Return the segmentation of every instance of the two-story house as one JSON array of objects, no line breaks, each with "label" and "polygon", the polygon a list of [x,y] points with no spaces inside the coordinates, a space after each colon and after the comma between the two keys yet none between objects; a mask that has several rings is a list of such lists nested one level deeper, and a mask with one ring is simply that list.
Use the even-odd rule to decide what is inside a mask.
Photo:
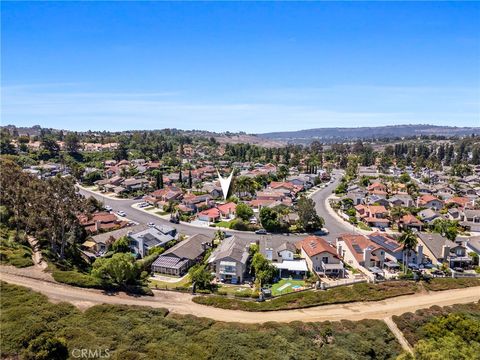
[{"label": "two-story house", "polygon": [[208,263],[212,270],[215,274],[217,279],[223,282],[235,284],[243,282],[246,271],[248,258],[249,258],[249,246],[245,241],[241,240],[234,235],[223,240],[217,248],[213,251],[208,260]]},{"label": "two-story house", "polygon": [[306,260],[308,267],[311,271],[323,276],[329,276],[344,277],[344,266],[338,255],[334,246],[321,237],[315,236],[309,236],[296,243],[296,247],[300,250],[302,257]]}]

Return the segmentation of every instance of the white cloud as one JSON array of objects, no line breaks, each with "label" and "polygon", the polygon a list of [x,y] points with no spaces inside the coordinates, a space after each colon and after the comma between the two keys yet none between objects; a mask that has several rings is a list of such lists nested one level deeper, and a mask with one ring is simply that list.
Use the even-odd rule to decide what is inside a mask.
[{"label": "white cloud", "polygon": [[480,118],[477,90],[466,88],[440,88],[351,86],[307,89],[279,89],[258,91],[251,93],[222,94],[213,100],[201,102],[178,91],[170,91],[150,93],[104,92],[75,91],[75,86],[62,84],[62,91],[52,91],[56,86],[10,86],[2,89],[2,122],[23,125],[39,124],[47,127],[68,128],[81,130],[138,129],[166,128],[203,129],[218,131],[232,131],[263,132],[323,127],[371,126],[406,123],[427,123],[443,125],[478,126]]}]

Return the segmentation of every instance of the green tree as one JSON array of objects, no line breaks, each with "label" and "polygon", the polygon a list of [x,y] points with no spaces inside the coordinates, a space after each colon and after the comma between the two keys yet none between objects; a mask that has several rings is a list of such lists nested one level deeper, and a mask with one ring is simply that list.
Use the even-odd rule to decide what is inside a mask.
[{"label": "green tree", "polygon": [[102,179],[102,176],[100,172],[98,171],[93,171],[83,176],[83,183],[87,185],[92,185],[97,181]]},{"label": "green tree", "polygon": [[258,282],[260,287],[265,284],[273,282],[278,273],[278,269],[259,252],[254,253],[251,265],[254,272],[255,277]]},{"label": "green tree", "polygon": [[65,149],[70,153],[78,153],[78,151],[80,147],[80,140],[78,136],[75,132],[69,132],[65,137]]},{"label": "green tree", "polygon": [[43,137],[41,142],[41,146],[44,152],[43,155],[46,159],[55,158],[53,157],[58,157],[60,151],[60,147],[58,143],[54,137],[50,135],[48,135]]},{"label": "green tree", "polygon": [[2,129],[0,132],[0,154],[5,155],[10,154],[10,155],[16,153],[15,148],[12,143],[12,139],[7,129]]},{"label": "green tree", "polygon": [[404,268],[405,274],[406,272],[408,267],[408,263],[409,253],[416,247],[417,243],[417,239],[414,233],[409,230],[408,230],[404,232],[403,232],[398,239],[398,242],[403,245],[403,256],[405,257],[404,266],[405,264]]},{"label": "green tree", "polygon": [[253,210],[246,204],[244,203],[238,203],[236,209],[236,216],[241,219],[245,221],[248,221],[254,214]]},{"label": "green tree", "polygon": [[68,358],[69,354],[65,339],[55,337],[53,333],[48,332],[44,332],[39,336],[31,341],[30,342],[26,351],[24,354],[24,358],[28,360],[63,360]]},{"label": "green tree", "polygon": [[191,280],[195,285],[198,289],[205,290],[212,290],[212,285],[211,283],[214,277],[214,276],[208,269],[206,265],[202,264],[198,264],[189,269],[188,273]]},{"label": "green tree", "polygon": [[269,231],[279,231],[280,229],[280,223],[278,213],[274,210],[270,208],[266,207],[263,207],[260,211],[260,220],[263,227],[265,229]]},{"label": "green tree", "polygon": [[298,221],[298,225],[302,228],[306,230],[307,232],[314,231],[321,229],[324,225],[324,219],[318,216],[315,207],[315,202],[310,198],[302,196],[298,201],[297,209],[299,217]]},{"label": "green tree", "polygon": [[138,278],[139,274],[139,267],[132,254],[122,253],[116,253],[110,258],[97,258],[93,265],[92,275],[107,285],[113,285],[123,287],[127,286],[129,284],[134,284]]},{"label": "green tree", "polygon": [[411,179],[408,173],[402,173],[399,178],[400,182],[404,184],[410,183]]},{"label": "green tree", "polygon": [[458,234],[458,223],[455,221],[446,219],[442,219],[438,218],[434,222],[433,230],[438,233],[450,240],[453,241],[455,240]]},{"label": "green tree", "polygon": [[393,220],[396,221],[400,220],[406,213],[405,209],[399,206],[395,206],[390,210],[390,214]]},{"label": "green tree", "polygon": [[289,172],[288,168],[284,165],[279,165],[276,173],[278,178],[284,181],[288,175],[289,173]]},{"label": "green tree", "polygon": [[128,236],[122,236],[114,242],[111,246],[111,250],[115,253],[130,253],[131,251],[129,245],[129,241],[127,237]]}]

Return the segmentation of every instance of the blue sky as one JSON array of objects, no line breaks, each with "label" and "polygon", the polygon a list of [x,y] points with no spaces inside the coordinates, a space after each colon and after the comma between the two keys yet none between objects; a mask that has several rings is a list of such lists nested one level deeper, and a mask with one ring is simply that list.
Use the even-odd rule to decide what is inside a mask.
[{"label": "blue sky", "polygon": [[263,132],[321,127],[342,127],[418,123],[480,127],[480,2],[367,2],[264,3],[136,2],[2,2],[1,47],[2,123],[23,126],[38,124],[43,126],[79,130],[108,130],[173,128]]}]

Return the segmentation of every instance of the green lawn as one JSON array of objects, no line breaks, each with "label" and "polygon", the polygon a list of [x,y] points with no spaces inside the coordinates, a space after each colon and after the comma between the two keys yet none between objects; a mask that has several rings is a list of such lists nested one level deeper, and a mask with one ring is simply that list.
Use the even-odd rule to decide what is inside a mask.
[{"label": "green lawn", "polygon": [[232,295],[238,297],[251,297],[253,293],[252,289],[249,287],[240,286],[220,285],[217,291],[217,294],[222,295]]},{"label": "green lawn", "polygon": [[364,230],[368,231],[372,231],[372,228],[362,222],[358,222],[357,226],[361,229]]},{"label": "green lawn", "polygon": [[[306,283],[302,280],[297,280],[281,279],[280,281],[272,285],[271,289],[272,291],[272,295],[275,296],[289,293],[294,291],[293,286],[300,286],[304,287]],[[286,285],[289,284],[291,285]]]},{"label": "green lawn", "polygon": [[188,275],[181,278],[179,278],[178,281],[172,282],[156,280],[149,280],[149,287],[153,289],[169,289],[173,290],[178,288],[183,289],[183,288],[187,289],[190,285],[191,284],[189,276]]},{"label": "green lawn", "polygon": [[167,213],[169,212],[162,211],[158,211],[154,213],[158,214],[156,215],[161,215],[161,216],[169,214]]},{"label": "green lawn", "polygon": [[221,221],[217,223],[215,223],[216,228],[217,227],[230,228],[230,222],[226,221]]}]

